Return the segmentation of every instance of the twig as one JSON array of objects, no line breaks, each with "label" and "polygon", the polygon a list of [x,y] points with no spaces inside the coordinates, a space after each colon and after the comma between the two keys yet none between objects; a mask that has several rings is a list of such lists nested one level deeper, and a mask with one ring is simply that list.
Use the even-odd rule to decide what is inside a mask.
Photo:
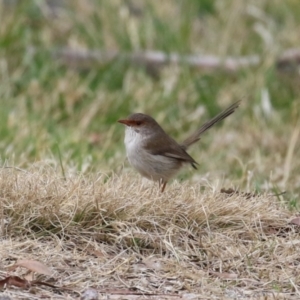
[{"label": "twig", "polygon": [[211,70],[216,69],[223,69],[227,71],[236,71],[241,68],[258,65],[261,60],[258,55],[247,56],[243,57],[225,57],[223,58],[211,55],[181,55],[174,53],[169,54],[159,51],[148,51],[132,53],[124,53],[116,51],[84,50],[65,48],[53,52],[54,57],[58,59],[64,64],[70,67],[79,68],[84,68],[108,64],[117,59],[127,61],[131,63],[148,67],[151,66],[161,67],[168,64],[186,64],[189,66],[199,69],[207,69]]}]

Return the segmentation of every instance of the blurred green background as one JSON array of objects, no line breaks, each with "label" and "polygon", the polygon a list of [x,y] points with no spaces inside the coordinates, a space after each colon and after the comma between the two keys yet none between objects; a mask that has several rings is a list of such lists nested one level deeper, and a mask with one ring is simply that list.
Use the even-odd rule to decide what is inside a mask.
[{"label": "blurred green background", "polygon": [[[166,131],[179,141],[209,118],[239,99],[243,99],[241,107],[228,119],[205,135],[200,142],[192,148],[190,153],[200,164],[199,171],[193,172],[187,167],[177,178],[198,181],[204,178],[220,179],[224,184],[231,183],[250,190],[287,190],[289,202],[296,206],[300,190],[299,161],[299,110],[300,104],[299,59],[292,62],[279,64],[279,59],[286,50],[298,47],[300,39],[300,4],[298,0],[247,0],[198,0],[130,1],[112,0],[58,1],[2,0],[0,7],[0,104],[0,156],[2,166],[14,165],[24,168],[37,161],[45,161],[51,164],[62,164],[81,172],[119,172],[125,160],[125,149],[123,143],[124,128],[115,121],[133,112],[142,112],[150,114],[160,123]],[[234,70],[223,68],[195,68],[184,62],[159,66],[152,64],[142,64],[127,57],[135,53],[143,53],[147,50],[160,51],[166,54],[193,55],[215,55],[223,61],[226,57],[236,58],[257,55],[259,63]],[[63,50],[90,53],[118,54],[115,58],[108,61],[98,54],[97,59],[68,59],[61,55]]]}]

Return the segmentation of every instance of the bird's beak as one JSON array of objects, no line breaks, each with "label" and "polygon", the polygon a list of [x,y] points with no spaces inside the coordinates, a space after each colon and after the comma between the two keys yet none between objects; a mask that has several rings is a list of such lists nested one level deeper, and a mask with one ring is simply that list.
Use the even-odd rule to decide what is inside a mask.
[{"label": "bird's beak", "polygon": [[132,125],[132,121],[127,119],[122,119],[117,121],[117,122],[124,124],[128,126],[131,126]]}]

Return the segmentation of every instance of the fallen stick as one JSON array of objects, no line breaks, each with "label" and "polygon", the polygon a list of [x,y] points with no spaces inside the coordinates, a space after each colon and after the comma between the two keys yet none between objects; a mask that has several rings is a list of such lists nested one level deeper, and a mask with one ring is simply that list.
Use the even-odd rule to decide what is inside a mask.
[{"label": "fallen stick", "polygon": [[56,58],[65,65],[76,68],[82,68],[105,65],[112,62],[117,59],[144,66],[152,66],[161,67],[170,64],[184,64],[199,69],[207,69],[211,70],[216,69],[223,69],[227,71],[236,71],[239,69],[250,66],[255,66],[260,63],[260,59],[257,55],[233,58],[235,57],[226,57],[222,58],[211,55],[181,55],[174,53],[169,54],[159,51],[149,51],[130,53],[123,53],[116,51],[95,51],[64,48],[54,52],[54,57]]},{"label": "fallen stick", "polygon": [[[115,50],[109,51],[72,49],[68,48],[63,48],[53,52],[53,56],[66,66],[79,69],[92,68],[96,66],[100,67],[108,64],[114,61],[119,60],[152,69],[157,68],[155,69],[171,64],[185,64],[191,67],[201,70],[213,70],[217,69],[231,72],[235,72],[242,69],[259,65],[262,60],[258,55],[254,55],[239,57],[220,57],[212,55],[182,55],[175,53],[166,53],[159,51],[143,51],[131,53],[123,53]],[[299,48],[285,50],[275,61],[276,67],[279,71],[286,72],[297,71],[300,64],[300,50]]]}]

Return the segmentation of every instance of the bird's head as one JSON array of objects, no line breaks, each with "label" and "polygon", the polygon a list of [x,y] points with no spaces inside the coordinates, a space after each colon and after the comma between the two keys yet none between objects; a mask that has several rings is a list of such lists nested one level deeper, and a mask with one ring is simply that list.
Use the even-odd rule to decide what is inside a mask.
[{"label": "bird's head", "polygon": [[139,113],[134,113],[129,116],[125,119],[118,120],[118,122],[123,124],[138,133],[147,134],[151,134],[154,132],[159,131],[162,129],[161,128],[157,122],[150,116],[145,114]]}]

